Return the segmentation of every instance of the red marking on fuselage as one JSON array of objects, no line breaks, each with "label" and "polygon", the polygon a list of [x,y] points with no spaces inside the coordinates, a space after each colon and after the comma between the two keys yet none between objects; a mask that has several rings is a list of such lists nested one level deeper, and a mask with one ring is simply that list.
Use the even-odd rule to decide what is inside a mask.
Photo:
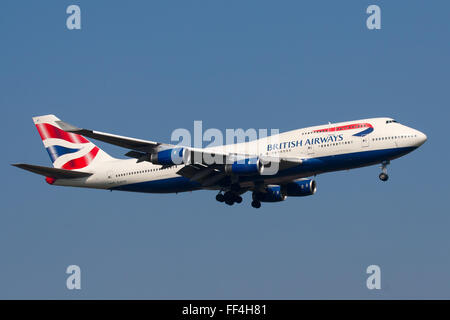
[{"label": "red marking on fuselage", "polygon": [[356,123],[358,124],[353,124],[335,127],[322,129],[315,130],[312,132],[332,132],[348,130],[364,128],[373,128],[373,126],[371,124],[367,123]]}]

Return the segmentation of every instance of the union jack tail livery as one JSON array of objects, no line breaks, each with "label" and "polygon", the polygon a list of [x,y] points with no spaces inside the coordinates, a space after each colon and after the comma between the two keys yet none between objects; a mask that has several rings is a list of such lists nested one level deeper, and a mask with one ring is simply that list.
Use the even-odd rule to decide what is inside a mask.
[{"label": "union jack tail livery", "polygon": [[46,115],[44,116],[33,117],[34,123],[53,164],[54,168],[69,170],[83,169],[93,164],[103,161],[113,160],[113,158],[84,137],[77,134],[64,131],[59,124],[60,120],[54,115]]}]

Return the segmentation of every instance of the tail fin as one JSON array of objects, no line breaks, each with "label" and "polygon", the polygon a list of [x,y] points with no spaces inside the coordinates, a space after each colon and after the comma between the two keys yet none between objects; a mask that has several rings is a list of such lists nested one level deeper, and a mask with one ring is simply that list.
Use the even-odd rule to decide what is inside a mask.
[{"label": "tail fin", "polygon": [[33,117],[33,120],[55,168],[70,170],[82,169],[98,162],[113,160],[113,158],[84,137],[80,135],[64,131],[58,124],[59,119],[54,115],[46,115],[44,116]]}]

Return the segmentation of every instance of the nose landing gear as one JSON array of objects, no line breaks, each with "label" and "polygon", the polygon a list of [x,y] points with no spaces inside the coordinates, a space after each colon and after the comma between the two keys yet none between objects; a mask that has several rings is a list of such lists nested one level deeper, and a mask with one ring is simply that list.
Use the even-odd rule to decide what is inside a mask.
[{"label": "nose landing gear", "polygon": [[390,164],[390,161],[383,161],[381,164],[382,171],[379,175],[379,179],[384,182],[388,180],[389,178],[388,174],[387,173],[387,165]]}]

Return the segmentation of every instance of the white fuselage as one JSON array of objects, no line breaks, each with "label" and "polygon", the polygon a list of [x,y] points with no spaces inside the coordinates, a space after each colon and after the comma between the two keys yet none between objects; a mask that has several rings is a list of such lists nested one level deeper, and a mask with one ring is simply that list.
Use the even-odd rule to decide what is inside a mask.
[{"label": "white fuselage", "polygon": [[[390,118],[371,118],[359,120],[329,124],[294,130],[249,142],[213,147],[202,149],[206,151],[230,154],[251,154],[259,156],[269,156],[304,160],[296,167],[281,171],[274,175],[258,176],[258,182],[262,177],[265,183],[277,184],[326,172],[349,169],[371,165],[394,159],[410,152],[425,142],[427,136],[419,131],[396,122]],[[179,192],[203,188],[176,173],[183,165],[172,166],[165,168],[146,161],[138,162],[134,159],[114,159],[88,168],[93,175],[89,177],[69,180],[59,179],[54,184],[58,185],[142,192]],[[244,186],[252,184],[254,179],[250,178],[245,179],[240,183]]]}]

